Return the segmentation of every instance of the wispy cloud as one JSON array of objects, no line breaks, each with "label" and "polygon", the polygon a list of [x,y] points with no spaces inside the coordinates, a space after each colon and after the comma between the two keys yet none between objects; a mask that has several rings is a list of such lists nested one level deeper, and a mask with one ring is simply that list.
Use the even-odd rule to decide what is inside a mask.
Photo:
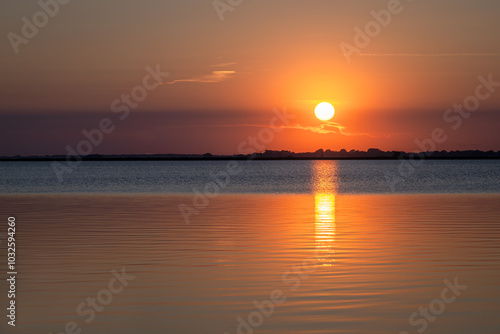
[{"label": "wispy cloud", "polygon": [[357,56],[372,57],[382,57],[386,56],[391,57],[472,57],[491,56],[495,57],[496,56],[500,56],[500,53],[374,53],[368,54],[370,53],[362,53]]},{"label": "wispy cloud", "polygon": [[212,71],[211,74],[206,75],[193,78],[184,79],[180,79],[164,83],[170,85],[182,82],[206,83],[216,83],[225,81],[230,79],[235,73],[236,75],[236,71]]},{"label": "wispy cloud", "polygon": [[388,134],[382,135],[376,135],[369,133],[355,133],[347,131],[346,127],[338,123],[331,121],[327,122],[318,126],[303,126],[299,124],[286,126],[283,128],[293,129],[297,129],[309,131],[320,134],[340,134],[346,136],[367,136],[373,138],[388,138],[392,136]]},{"label": "wispy cloud", "polygon": [[325,134],[335,133],[345,135],[349,135],[349,134],[345,132],[346,128],[340,124],[335,122],[330,121],[330,122],[322,124],[318,126],[304,126],[299,124],[291,125],[286,126],[285,128],[292,129],[299,129],[314,132],[314,133]]},{"label": "wispy cloud", "polygon": [[[278,126],[271,127],[265,124],[251,123],[241,123],[219,124],[210,124],[210,126],[217,127],[225,128],[246,127],[268,128],[283,129],[296,129],[305,130],[321,134],[338,133],[345,135],[352,135],[344,132],[345,127],[337,123],[333,122],[329,122],[328,124],[323,124],[317,127],[313,126],[303,126],[299,124],[294,125]],[[185,127],[206,127],[206,124],[188,124],[190,125],[185,125]]]},{"label": "wispy cloud", "polygon": [[[213,124],[209,124],[210,127],[229,128],[247,127],[254,128],[292,129],[308,131],[319,134],[338,134],[346,136],[367,136],[367,137],[380,139],[381,138],[389,138],[393,137],[393,134],[380,134],[353,132],[349,132],[346,127],[340,124],[335,122],[329,121],[329,122],[322,124],[318,126],[304,126],[299,124],[278,126],[271,127],[267,124],[251,123],[235,123],[223,124],[217,123]],[[207,124],[191,124],[187,125],[170,125],[173,127],[184,127],[188,128],[199,127],[207,127]]]}]

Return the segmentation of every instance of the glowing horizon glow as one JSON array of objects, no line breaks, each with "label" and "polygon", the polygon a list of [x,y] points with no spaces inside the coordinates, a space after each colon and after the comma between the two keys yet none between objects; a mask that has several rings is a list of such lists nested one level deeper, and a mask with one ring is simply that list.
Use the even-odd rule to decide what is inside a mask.
[{"label": "glowing horizon glow", "polygon": [[318,119],[322,121],[327,121],[334,117],[335,111],[334,107],[329,103],[327,102],[323,102],[319,104],[318,104],[315,109],[315,114]]}]

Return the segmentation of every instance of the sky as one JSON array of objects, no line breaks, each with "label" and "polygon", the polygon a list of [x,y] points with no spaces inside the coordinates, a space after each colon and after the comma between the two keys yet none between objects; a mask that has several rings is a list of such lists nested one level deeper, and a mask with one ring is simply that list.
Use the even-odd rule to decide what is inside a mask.
[{"label": "sky", "polygon": [[[499,20],[500,2],[494,0],[414,1],[344,0],[218,0],[93,0],[79,1],[55,0],[29,1],[3,0],[0,4],[0,28],[4,35],[0,43],[0,155],[33,155],[66,154],[68,146],[76,149],[87,138],[84,133],[95,133],[92,154],[194,153],[235,154],[242,143],[271,129],[273,136],[255,146],[255,151],[269,150],[314,151],[318,149],[370,149],[420,151],[426,139],[431,139],[436,150],[500,150],[500,68]],[[336,108],[335,117],[325,123],[314,116],[314,107],[325,100]],[[276,114],[273,110],[285,111],[291,118],[271,124]],[[436,129],[442,129],[445,135],[432,139]],[[140,98],[127,103],[122,100],[126,95]],[[110,120],[105,127],[106,133],[100,130],[103,120]],[[26,27],[38,21],[35,32]],[[39,14],[44,6],[51,15]]]}]

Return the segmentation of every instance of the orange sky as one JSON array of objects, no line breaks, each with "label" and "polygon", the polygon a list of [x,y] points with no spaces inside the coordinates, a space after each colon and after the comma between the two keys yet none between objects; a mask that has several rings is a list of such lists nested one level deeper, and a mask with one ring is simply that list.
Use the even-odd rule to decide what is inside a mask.
[{"label": "orange sky", "polygon": [[[347,60],[340,46],[343,42],[355,46],[356,26],[362,29],[374,19],[370,13],[388,10],[388,1],[307,1],[291,0],[246,2],[224,13],[222,22],[210,1],[187,0],[183,2],[109,0],[66,4],[28,43],[19,45],[17,54],[8,38],[3,39],[0,69],[0,126],[1,134],[0,155],[65,153],[65,145],[75,145],[84,138],[80,132],[98,127],[100,119],[110,116],[116,127],[92,153],[236,153],[239,143],[268,125],[274,108],[286,108],[297,117],[264,148],[299,151],[379,148],[385,150],[418,150],[414,140],[429,137],[435,128],[443,128],[449,137],[438,149],[466,149],[499,150],[500,93],[494,90],[456,130],[451,127],[459,121],[444,120],[443,115],[447,109],[475,94],[479,75],[500,82],[500,47],[498,40],[500,5],[491,0],[444,2],[403,2],[398,13],[392,15],[390,23],[371,38],[369,44]],[[142,84],[148,66],[169,73],[122,122],[111,110],[111,102]],[[35,3],[2,3],[1,8],[2,30],[22,35],[22,16],[30,18],[41,8]],[[325,124],[314,118],[314,106],[321,101],[328,101],[337,108],[332,132],[324,132]],[[5,144],[13,136],[22,138],[14,144]]]}]

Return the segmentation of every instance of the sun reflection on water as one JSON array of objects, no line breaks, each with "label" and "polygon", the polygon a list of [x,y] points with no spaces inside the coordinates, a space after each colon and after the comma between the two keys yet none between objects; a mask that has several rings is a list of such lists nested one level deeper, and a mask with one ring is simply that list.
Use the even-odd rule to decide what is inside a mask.
[{"label": "sun reflection on water", "polygon": [[318,261],[324,266],[331,266],[335,260],[333,259],[336,226],[335,219],[335,195],[337,190],[336,173],[336,161],[315,161],[313,167],[313,180],[315,199],[315,232],[316,254]]}]

